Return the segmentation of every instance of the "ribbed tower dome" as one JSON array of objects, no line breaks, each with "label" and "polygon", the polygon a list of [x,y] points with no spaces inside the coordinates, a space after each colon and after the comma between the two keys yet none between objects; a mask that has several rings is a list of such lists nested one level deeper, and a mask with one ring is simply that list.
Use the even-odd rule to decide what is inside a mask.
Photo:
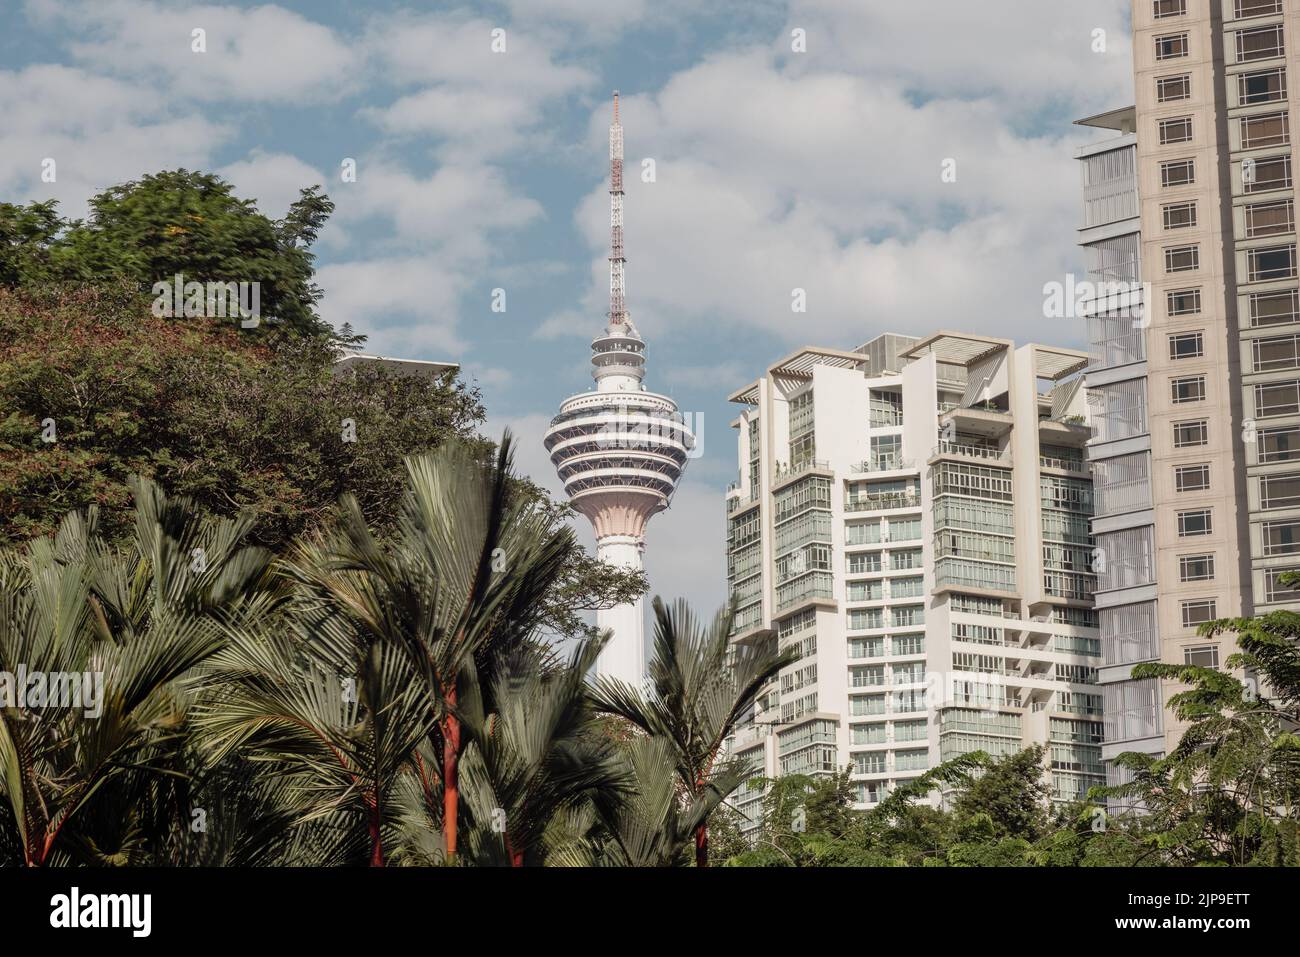
[{"label": "ribbed tower dome", "polygon": [[[623,239],[622,140],[617,90],[614,95],[614,122],[610,129],[611,256],[610,260],[610,310],[602,333],[592,341],[592,372],[596,389],[567,398],[545,435],[544,443],[573,507],[590,520],[596,533],[598,558],[616,566],[641,569],[645,529],[650,517],[668,507],[696,440],[672,398],[644,391],[645,344],[625,308]],[[597,627],[615,632],[597,663],[597,672],[641,685],[646,667],[642,600],[597,613]]]}]

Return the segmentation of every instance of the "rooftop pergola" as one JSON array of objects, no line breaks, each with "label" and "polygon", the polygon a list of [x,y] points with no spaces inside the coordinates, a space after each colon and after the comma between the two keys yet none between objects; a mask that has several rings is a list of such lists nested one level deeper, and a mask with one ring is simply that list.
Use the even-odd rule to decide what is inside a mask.
[{"label": "rooftop pergola", "polygon": [[[807,346],[791,354],[769,367],[767,374],[772,377],[783,394],[788,394],[812,378],[814,366],[822,365],[837,368],[856,368],[864,362],[865,357],[860,353]],[[731,394],[728,401],[749,405],[758,404],[758,382],[755,381]]]},{"label": "rooftop pergola", "polygon": [[933,353],[938,361],[949,364],[969,367],[1000,351],[1009,351],[1014,345],[1010,340],[943,330],[926,337],[901,355],[905,358],[919,358]]},{"label": "rooftop pergola", "polygon": [[1061,347],[1047,346],[1034,344],[1035,374],[1037,378],[1059,381],[1084,370],[1090,361],[1088,353]]}]

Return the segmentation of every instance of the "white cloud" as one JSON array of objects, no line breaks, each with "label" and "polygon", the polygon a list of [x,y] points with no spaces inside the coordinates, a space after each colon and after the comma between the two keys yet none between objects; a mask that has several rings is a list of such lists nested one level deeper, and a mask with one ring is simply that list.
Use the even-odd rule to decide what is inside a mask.
[{"label": "white cloud", "polygon": [[[65,216],[84,217],[90,196],[106,188],[165,168],[205,166],[215,150],[234,134],[231,128],[196,115],[177,116],[170,113],[163,97],[153,90],[127,82],[96,76],[81,69],[42,63],[12,72],[0,71],[0,179],[0,189],[9,200],[59,199]],[[42,161],[53,158],[56,178],[54,183],[42,181]]]},{"label": "white cloud", "polygon": [[659,594],[667,601],[684,597],[700,615],[710,616],[725,600],[726,565],[725,560],[726,527],[723,501],[718,489],[702,481],[693,479],[690,465],[668,510],[653,517],[648,525],[645,563],[650,589],[647,599],[647,638],[653,634],[648,597]]},{"label": "white cloud", "polygon": [[[76,32],[80,38],[68,43],[74,59],[105,73],[163,81],[171,93],[200,100],[270,102],[331,101],[349,93],[363,59],[330,29],[282,7],[271,5],[243,8],[228,5],[164,4],[148,0],[98,0],[93,5],[65,0],[28,0],[27,12],[36,22]],[[206,32],[206,52],[192,51],[192,32],[198,28]]]},{"label": "white cloud", "polygon": [[[1016,131],[1027,120],[1024,105],[995,91],[980,99],[917,99],[892,80],[860,70],[792,68],[760,50],[716,56],[673,77],[655,96],[632,97],[626,104],[628,294],[633,314],[646,334],[692,329],[700,322],[761,328],[791,343],[854,345],[883,330],[913,331],[952,327],[1077,342],[1083,330],[1057,330],[1046,336],[1041,327],[1041,285],[1077,264],[1072,225],[1077,218],[1079,179],[1072,151],[1083,136],[1058,127],[1030,136]],[[603,183],[588,194],[576,216],[593,252],[587,309],[600,309],[606,287],[607,199]],[[645,155],[657,160],[657,182],[646,184],[636,174]],[[602,139],[607,119],[597,112],[591,120],[590,144]],[[942,162],[950,157],[957,161],[957,182],[941,182]],[[806,290],[807,314],[791,312],[793,289]],[[568,318],[556,315],[542,329],[548,336],[562,333]],[[876,38],[856,37],[872,50],[881,45]]]},{"label": "white cloud", "polygon": [[[444,15],[415,16],[404,12],[381,20],[367,34],[367,50],[392,80],[420,87],[387,106],[366,109],[362,113],[388,135],[403,137],[418,136],[438,139],[440,154],[462,160],[498,156],[518,148],[525,138],[543,129],[547,104],[590,86],[595,76],[584,68],[555,62],[555,49],[539,34],[486,20]],[[505,52],[493,52],[493,29],[505,28]]]},{"label": "white cloud", "polygon": [[[846,3],[841,0],[791,0],[787,28],[778,46],[793,67],[812,71],[839,70],[890,78],[912,89],[950,97],[973,97],[995,92],[1013,114],[1060,96],[1070,100],[1095,95],[1115,106],[1131,103],[1130,0],[1091,0],[1087,3],[1051,3],[1040,0],[998,0],[997,5],[975,2],[946,2],[941,5],[913,2]],[[789,28],[801,27],[807,31],[807,53],[790,53]],[[1105,52],[1094,52],[1094,30],[1105,30]]]},{"label": "white cloud", "polygon": [[325,295],[320,307],[322,317],[337,327],[348,321],[356,331],[368,334],[367,350],[403,358],[441,359],[454,358],[464,346],[456,331],[455,317],[458,300],[465,290],[466,276],[443,268],[433,258],[421,256],[354,261],[323,266],[315,276]]}]

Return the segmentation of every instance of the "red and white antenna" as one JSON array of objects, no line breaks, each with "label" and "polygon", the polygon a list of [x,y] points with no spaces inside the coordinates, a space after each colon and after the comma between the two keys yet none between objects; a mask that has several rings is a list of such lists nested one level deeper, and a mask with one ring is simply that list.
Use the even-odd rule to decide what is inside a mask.
[{"label": "red and white antenna", "polygon": [[608,314],[611,325],[621,325],[626,322],[625,290],[624,279],[625,263],[623,243],[623,132],[619,119],[619,94],[616,89],[613,94],[613,121],[610,127],[610,187],[611,217],[610,288],[610,310]]}]

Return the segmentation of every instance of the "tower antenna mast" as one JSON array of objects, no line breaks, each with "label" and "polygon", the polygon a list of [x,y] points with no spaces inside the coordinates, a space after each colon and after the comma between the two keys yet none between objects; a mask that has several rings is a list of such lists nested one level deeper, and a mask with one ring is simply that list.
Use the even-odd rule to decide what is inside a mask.
[{"label": "tower antenna mast", "polygon": [[623,237],[623,131],[619,118],[619,92],[615,90],[613,96],[613,119],[609,133],[610,172],[611,241],[610,256],[610,307],[608,315],[611,325],[620,326],[626,322],[625,285],[625,263]]}]

